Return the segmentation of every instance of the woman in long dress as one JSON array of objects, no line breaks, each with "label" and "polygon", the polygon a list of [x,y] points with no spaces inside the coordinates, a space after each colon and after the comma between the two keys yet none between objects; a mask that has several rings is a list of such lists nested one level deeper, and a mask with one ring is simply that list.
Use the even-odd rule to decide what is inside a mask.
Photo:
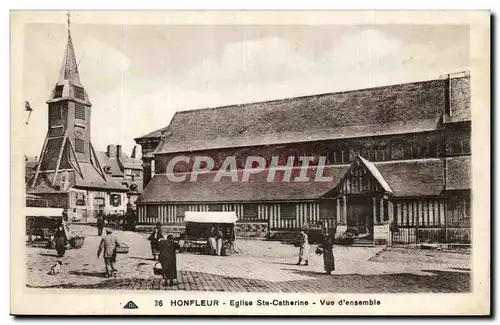
[{"label": "woman in long dress", "polygon": [[331,272],[335,270],[335,264],[333,252],[333,244],[332,240],[330,236],[324,235],[321,243],[319,247],[320,248],[322,249],[324,264],[324,270],[325,270],[327,274],[331,274]]},{"label": "woman in long dress", "polygon": [[60,225],[55,233],[54,238],[55,248],[59,257],[60,257],[64,256],[68,242],[67,236],[65,231],[63,225]]},{"label": "woman in long dress", "polygon": [[309,242],[308,236],[305,230],[301,230],[299,241],[300,244],[299,259],[298,263],[295,265],[300,265],[302,261],[305,261],[305,266],[308,266],[309,248]]},{"label": "woman in long dress", "polygon": [[168,235],[166,240],[160,239],[159,244],[159,261],[162,267],[163,277],[166,286],[170,286],[174,284],[173,280],[177,278],[177,274],[176,255],[177,251],[180,247],[179,244],[174,241],[174,237],[172,235]]}]

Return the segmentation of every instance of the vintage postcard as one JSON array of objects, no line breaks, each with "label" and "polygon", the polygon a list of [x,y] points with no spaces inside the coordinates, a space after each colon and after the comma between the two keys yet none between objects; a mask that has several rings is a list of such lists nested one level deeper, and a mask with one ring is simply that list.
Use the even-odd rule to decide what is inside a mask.
[{"label": "vintage postcard", "polygon": [[11,11],[11,177],[11,313],[17,315],[489,315],[490,308],[490,12],[486,11],[224,11]]}]

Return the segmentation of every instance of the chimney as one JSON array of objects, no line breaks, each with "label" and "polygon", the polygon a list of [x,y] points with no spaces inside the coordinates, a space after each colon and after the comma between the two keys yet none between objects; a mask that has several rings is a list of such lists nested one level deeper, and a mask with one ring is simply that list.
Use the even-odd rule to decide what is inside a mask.
[{"label": "chimney", "polygon": [[116,145],[116,158],[121,158],[122,154],[122,146],[120,145]]},{"label": "chimney", "polygon": [[115,145],[108,145],[107,148],[107,156],[110,158],[115,158],[116,156],[116,149]]},{"label": "chimney", "polygon": [[136,144],[133,148],[131,155],[131,158],[134,159],[136,158],[136,152],[137,148]]}]

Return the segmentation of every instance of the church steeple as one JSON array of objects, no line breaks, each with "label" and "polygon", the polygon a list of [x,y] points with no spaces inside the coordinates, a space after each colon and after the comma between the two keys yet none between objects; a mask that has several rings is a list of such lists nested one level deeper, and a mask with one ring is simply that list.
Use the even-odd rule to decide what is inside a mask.
[{"label": "church steeple", "polygon": [[57,82],[52,92],[48,103],[64,100],[72,100],[76,102],[79,102],[90,107],[91,105],[88,95],[83,86],[80,79],[76,57],[71,34],[70,15],[68,11],[67,16],[67,42]]},{"label": "church steeple", "polygon": [[58,79],[48,101],[48,131],[32,185],[33,187],[44,179],[38,177],[42,172],[45,178],[51,175],[51,186],[55,188],[61,181],[60,171],[76,172],[82,179],[86,179],[91,171],[100,177],[103,181],[107,181],[91,142],[91,104],[87,93],[81,83],[70,28],[70,17],[68,12],[67,16],[68,30],[68,38]]},{"label": "church steeple", "polygon": [[64,85],[65,80],[71,81],[73,85],[81,86],[81,84],[78,69],[78,63],[76,59],[75,53],[71,36],[70,21],[70,14],[68,11],[67,16],[67,23],[68,27],[67,30],[68,36],[67,43],[65,51],[58,81],[58,84]]}]

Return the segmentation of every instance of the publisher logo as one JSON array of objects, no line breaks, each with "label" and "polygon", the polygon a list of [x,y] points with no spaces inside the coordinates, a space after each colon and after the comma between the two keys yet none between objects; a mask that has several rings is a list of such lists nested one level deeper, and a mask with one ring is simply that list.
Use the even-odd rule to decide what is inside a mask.
[{"label": "publisher logo", "polygon": [[140,308],[132,301],[130,301],[122,308],[127,309],[136,309]]}]

